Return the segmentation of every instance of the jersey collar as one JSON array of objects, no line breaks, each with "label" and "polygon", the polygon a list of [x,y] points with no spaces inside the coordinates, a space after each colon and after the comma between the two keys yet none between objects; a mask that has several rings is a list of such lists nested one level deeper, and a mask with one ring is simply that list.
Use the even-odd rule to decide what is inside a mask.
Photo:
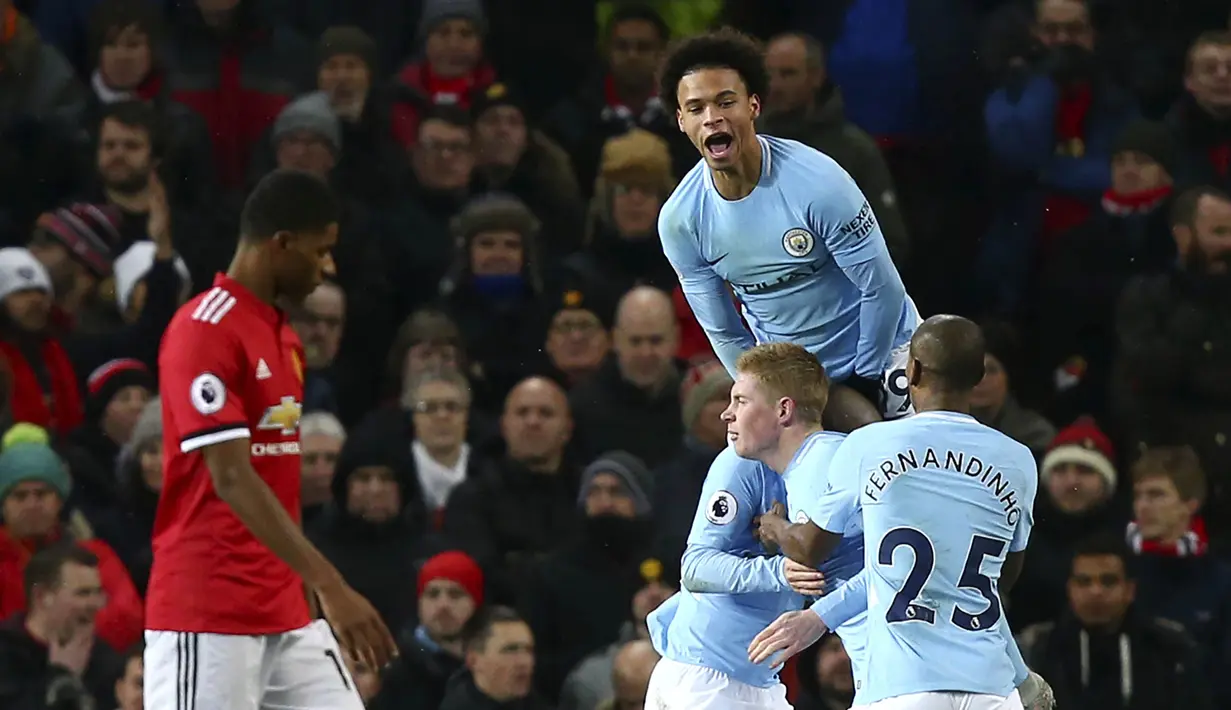
[{"label": "jersey collar", "polygon": [[283,320],[283,315],[280,309],[265,302],[240,283],[223,273],[217,273],[213,285],[224,289],[237,299],[237,304],[245,310],[258,316],[272,325],[279,326]]}]

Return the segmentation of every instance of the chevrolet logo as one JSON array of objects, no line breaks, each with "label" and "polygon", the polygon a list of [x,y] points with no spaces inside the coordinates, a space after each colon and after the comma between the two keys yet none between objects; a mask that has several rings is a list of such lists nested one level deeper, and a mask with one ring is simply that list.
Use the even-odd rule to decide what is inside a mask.
[{"label": "chevrolet logo", "polygon": [[284,435],[292,435],[297,431],[302,413],[302,405],[292,396],[283,396],[279,404],[267,409],[258,425],[259,430],[279,430]]}]

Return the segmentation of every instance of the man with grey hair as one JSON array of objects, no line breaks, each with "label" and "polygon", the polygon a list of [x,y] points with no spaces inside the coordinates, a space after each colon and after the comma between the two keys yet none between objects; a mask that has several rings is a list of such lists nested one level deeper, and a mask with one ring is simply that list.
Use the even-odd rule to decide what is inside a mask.
[{"label": "man with grey hair", "polygon": [[828,155],[850,174],[870,203],[879,223],[894,261],[901,267],[908,256],[909,240],[904,221],[898,207],[892,177],[879,147],[870,135],[846,119],[841,90],[829,80],[826,69],[824,47],[815,39],[803,33],[786,33],[775,37],[768,43],[765,60],[770,80],[770,86],[766,109],[757,126],[760,132],[799,141]]},{"label": "man with grey hair", "polygon": [[438,527],[443,520],[443,511],[450,495],[455,487],[469,476],[472,450],[466,440],[471,401],[470,387],[466,378],[454,370],[427,371],[415,379],[405,391],[402,402],[404,408],[412,413],[414,437],[411,447],[414,467],[427,511]]},{"label": "man with grey hair", "polygon": [[346,438],[346,430],[336,416],[326,411],[315,411],[304,415],[300,422],[301,456],[301,505],[303,523],[308,525],[315,520],[332,500],[331,485],[338,457]]}]

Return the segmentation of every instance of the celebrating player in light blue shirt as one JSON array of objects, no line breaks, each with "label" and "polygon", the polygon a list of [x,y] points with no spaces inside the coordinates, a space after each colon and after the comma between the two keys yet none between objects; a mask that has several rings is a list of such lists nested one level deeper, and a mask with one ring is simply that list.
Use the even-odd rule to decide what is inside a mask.
[{"label": "celebrating player in light blue shirt", "polygon": [[815,641],[826,627],[866,607],[869,654],[862,677],[856,676],[858,705],[881,710],[926,710],[961,706],[976,710],[1006,710],[1023,707],[1016,686],[1031,678],[1021,691],[1033,705],[1044,696],[1036,676],[1029,676],[1008,630],[1000,598],[1018,576],[1030,531],[1038,475],[1029,449],[976,421],[968,414],[970,392],[983,376],[984,343],[978,327],[966,319],[939,315],[922,324],[913,338],[908,372],[914,404],[921,413],[905,420],[869,425],[849,435],[832,462],[829,483],[813,521],[820,531],[822,550],[837,543],[838,534],[861,517],[867,546],[865,572],[806,612],[785,615],[759,635],[749,649],[753,660],[763,661],[782,651],[789,655]]},{"label": "celebrating player in light blue shirt", "polygon": [[[659,214],[659,232],[665,254],[678,274],[684,294],[719,357],[733,376],[737,357],[758,342],[796,342],[817,356],[834,382],[843,382],[880,406],[885,419],[910,413],[904,377],[905,348],[919,318],[892,261],[871,206],[849,175],[829,157],[797,142],[757,135],[754,125],[768,84],[761,53],[756,42],[729,29],[685,40],[666,60],[659,97],[676,112],[679,126],[699,150],[703,160],[683,179]],[[728,290],[728,283],[742,306],[746,328]]]},{"label": "celebrating player in light blue shirt", "polygon": [[[804,514],[790,504],[790,488],[799,489],[807,501],[819,500],[820,489],[808,482],[810,464],[824,465],[842,437],[821,431],[821,417],[827,403],[829,385],[819,361],[799,345],[778,343],[755,347],[737,359],[737,376],[724,417],[731,445],[717,457],[707,476],[682,563],[682,591],[661,606],[648,618],[651,638],[664,659],[655,668],[647,694],[646,707],[676,709],[789,708],[776,669],[750,662],[746,651],[754,636],[785,611],[801,608],[804,599],[791,590],[785,575],[785,558],[758,540],[760,517]],[[857,564],[848,560],[836,570],[857,570]],[[856,548],[863,541],[857,529],[851,537]]]}]

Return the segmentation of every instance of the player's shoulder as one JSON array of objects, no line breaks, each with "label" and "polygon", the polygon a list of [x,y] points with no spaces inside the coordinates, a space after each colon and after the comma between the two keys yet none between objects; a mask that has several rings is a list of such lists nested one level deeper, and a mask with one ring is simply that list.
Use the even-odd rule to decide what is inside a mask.
[{"label": "player's shoulder", "polygon": [[240,305],[240,298],[224,285],[214,285],[191,299],[178,309],[172,319],[169,327],[177,327],[182,330],[203,330],[216,333],[233,328],[244,319],[244,310]]},{"label": "player's shoulder", "polygon": [[830,431],[823,431],[807,440],[804,445],[804,449],[800,454],[798,460],[802,463],[817,463],[830,460],[841,447],[848,437],[848,434]]},{"label": "player's shoulder", "polygon": [[695,214],[699,202],[704,196],[707,186],[706,164],[700,159],[697,164],[681,179],[660,210],[659,217],[660,233],[665,227],[673,233],[691,224],[690,215]]},{"label": "player's shoulder", "polygon": [[762,136],[770,151],[772,171],[776,165],[786,173],[795,173],[818,174],[828,176],[847,173],[840,165],[830,157],[817,149],[794,140],[770,136]]},{"label": "player's shoulder", "polygon": [[728,446],[716,456],[710,467],[707,476],[707,482],[716,485],[724,485],[731,482],[760,480],[763,474],[761,462],[740,457],[735,452],[734,447]]}]

